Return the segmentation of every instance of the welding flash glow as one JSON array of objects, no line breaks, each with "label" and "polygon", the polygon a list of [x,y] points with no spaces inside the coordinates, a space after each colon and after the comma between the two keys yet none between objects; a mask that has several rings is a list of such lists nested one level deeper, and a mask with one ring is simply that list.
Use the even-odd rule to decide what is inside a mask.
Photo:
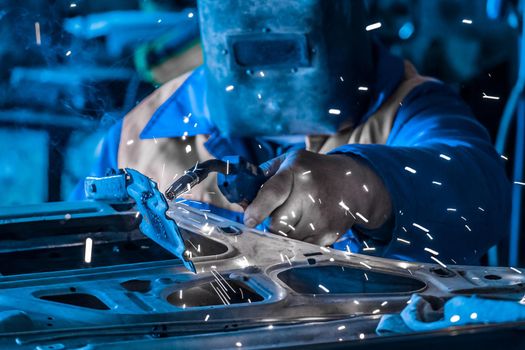
[{"label": "welding flash glow", "polygon": [[36,43],[39,47],[41,44],[41,39],[40,28],[40,24],[39,22],[35,22],[35,29]]},{"label": "welding flash glow", "polygon": [[84,259],[86,263],[91,263],[92,257],[92,252],[93,242],[91,238],[87,238],[85,242],[85,255]]},{"label": "welding flash glow", "polygon": [[417,171],[414,169],[410,167],[407,166],[403,169],[413,174],[415,174]]},{"label": "welding flash glow", "polygon": [[326,287],[321,284],[320,284],[317,286],[325,292],[328,293],[330,293],[330,292]]},{"label": "welding flash glow", "polygon": [[372,24],[371,24],[365,27],[366,32],[367,31],[371,31],[379,28],[382,26],[381,22],[377,22]]},{"label": "welding flash glow", "polygon": [[329,109],[329,114],[336,115],[340,115],[341,113],[342,112],[338,109]]}]

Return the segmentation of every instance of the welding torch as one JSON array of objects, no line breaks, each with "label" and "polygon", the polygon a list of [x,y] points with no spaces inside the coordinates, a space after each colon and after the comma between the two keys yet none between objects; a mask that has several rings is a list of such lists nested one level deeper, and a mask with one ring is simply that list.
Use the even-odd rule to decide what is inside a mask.
[{"label": "welding torch", "polygon": [[213,159],[198,163],[193,167],[189,169],[165,191],[165,195],[168,200],[172,201],[190,190],[205,179],[211,172],[217,172],[217,184],[219,189],[229,202],[238,204],[245,208],[251,203],[256,196],[260,188],[267,179],[262,169],[239,156],[228,156],[221,159]]}]

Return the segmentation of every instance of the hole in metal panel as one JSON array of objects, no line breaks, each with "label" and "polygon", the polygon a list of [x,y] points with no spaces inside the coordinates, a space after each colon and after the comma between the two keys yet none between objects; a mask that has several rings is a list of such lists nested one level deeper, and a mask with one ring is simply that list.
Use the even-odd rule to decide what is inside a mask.
[{"label": "hole in metal panel", "polygon": [[71,294],[47,295],[41,296],[38,298],[45,300],[65,304],[86,308],[100,310],[109,310],[108,306],[95,296],[90,294],[84,293],[69,293]]},{"label": "hole in metal panel", "polygon": [[[328,266],[306,267],[291,268],[278,274],[278,278],[296,292],[306,294],[318,294],[323,292],[319,287],[320,284],[330,291],[330,294],[350,294],[373,293],[412,293],[424,288],[426,284],[416,279],[407,277],[377,272],[369,270],[365,271],[360,269],[332,265]],[[366,276],[362,273],[366,272]]]}]

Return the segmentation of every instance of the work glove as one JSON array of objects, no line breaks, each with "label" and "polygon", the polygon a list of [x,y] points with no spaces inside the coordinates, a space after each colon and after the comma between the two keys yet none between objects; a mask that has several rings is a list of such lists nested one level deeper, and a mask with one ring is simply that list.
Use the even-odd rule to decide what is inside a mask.
[{"label": "work glove", "polygon": [[269,230],[274,233],[303,241],[324,246],[331,245],[356,223],[367,231],[376,229],[385,224],[391,215],[392,207],[390,195],[381,179],[366,161],[356,156],[339,154],[327,155],[300,150],[285,154],[260,165],[269,178],[260,189],[256,197],[245,210],[244,223],[249,227],[254,227],[269,217]]}]

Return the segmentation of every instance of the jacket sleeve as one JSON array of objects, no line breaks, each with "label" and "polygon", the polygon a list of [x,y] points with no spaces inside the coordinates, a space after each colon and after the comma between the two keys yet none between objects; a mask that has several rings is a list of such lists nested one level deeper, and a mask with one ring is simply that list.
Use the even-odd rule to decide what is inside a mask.
[{"label": "jacket sleeve", "polygon": [[[94,165],[88,175],[89,176],[104,176],[109,168],[118,169],[118,153],[123,119],[114,124],[110,129],[106,135],[99,144],[97,148],[95,157],[96,159]],[[85,199],[84,184],[84,179],[82,178],[76,186],[69,199],[72,200],[80,200]]]},{"label": "jacket sleeve", "polygon": [[450,88],[439,82],[428,82],[414,88],[404,100],[399,109],[386,145],[368,145],[350,144],[335,149],[330,153],[340,153],[356,155],[367,160],[383,180],[391,195],[393,206],[393,231],[386,241],[366,242],[370,246],[373,242],[377,247],[377,254],[385,257],[448,264],[476,264],[485,252],[508,232],[508,216],[510,205],[510,183],[505,174],[503,161],[492,146],[488,133],[475,119],[467,106]]}]

